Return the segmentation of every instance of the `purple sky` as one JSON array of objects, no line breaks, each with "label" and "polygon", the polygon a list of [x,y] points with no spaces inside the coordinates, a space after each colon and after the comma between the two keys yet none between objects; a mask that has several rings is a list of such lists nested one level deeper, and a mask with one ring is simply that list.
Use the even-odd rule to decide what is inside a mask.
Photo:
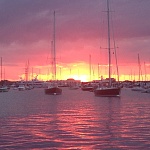
[{"label": "purple sky", "polygon": [[[107,62],[106,56],[107,54],[106,50],[102,49],[100,51],[100,46],[102,47],[105,45],[103,41],[106,37],[106,11],[106,0],[0,0],[0,56],[3,57],[3,63],[9,74],[9,66],[13,69],[19,67],[24,67],[27,60],[29,59],[32,66],[44,66],[46,63],[48,54],[51,50],[51,44],[53,29],[53,11],[56,10],[56,44],[57,56],[62,63],[67,63],[88,62],[89,54],[92,54],[92,63],[97,64],[98,62],[106,64]],[[150,62],[150,15],[150,0],[110,0],[110,4],[112,12],[113,24],[116,44],[119,48],[117,49],[119,65],[126,67],[137,64],[137,55],[139,52],[141,59],[141,64],[145,61],[148,65]],[[24,70],[17,70],[20,72]]]}]

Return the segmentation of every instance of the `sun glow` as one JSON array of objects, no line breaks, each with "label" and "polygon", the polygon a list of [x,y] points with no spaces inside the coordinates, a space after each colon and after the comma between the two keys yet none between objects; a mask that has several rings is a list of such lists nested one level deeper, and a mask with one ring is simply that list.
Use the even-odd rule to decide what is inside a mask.
[{"label": "sun glow", "polygon": [[[99,70],[97,65],[93,65],[92,68],[91,73],[89,70],[89,64],[87,63],[73,63],[75,64],[59,65],[57,66],[57,70],[56,79],[59,80],[66,80],[70,78],[72,78],[76,80],[80,80],[81,82],[85,82],[90,81],[103,79],[108,78],[108,67],[107,65],[103,65],[99,66],[100,67]],[[49,80],[53,80],[53,75],[50,66],[39,66],[39,68],[36,66],[33,72],[32,72],[30,68],[28,74],[25,74],[19,75],[19,79],[26,80],[31,80],[36,78],[39,80],[47,81]],[[129,71],[128,67],[124,67],[124,66],[119,68],[119,81],[129,80],[132,81],[139,81],[138,68],[132,66],[132,69],[136,71]],[[143,73],[140,78],[141,81],[146,81],[150,80],[150,75],[148,72],[148,68],[147,70],[147,74]],[[116,73],[116,69],[112,70],[112,74],[111,77],[116,79],[118,82],[118,77]]]},{"label": "sun glow", "polygon": [[77,76],[79,75],[73,75],[72,78],[76,80],[81,80],[79,81],[85,82],[89,81],[89,76],[87,75],[83,75]]}]

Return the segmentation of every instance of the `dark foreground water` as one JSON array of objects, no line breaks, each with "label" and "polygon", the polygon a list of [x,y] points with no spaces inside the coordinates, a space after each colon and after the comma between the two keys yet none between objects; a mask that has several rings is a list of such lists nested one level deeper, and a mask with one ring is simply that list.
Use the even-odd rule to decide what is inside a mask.
[{"label": "dark foreground water", "polygon": [[103,150],[146,150],[150,149],[150,94],[134,92],[129,89],[123,89],[120,98],[95,97],[93,93],[79,90],[70,90],[64,87],[62,95],[53,96],[44,94],[44,89],[34,89],[30,91],[19,91],[11,90],[6,93],[0,93],[0,150],[31,150],[48,150],[50,149],[55,150],[59,149],[62,150]]}]

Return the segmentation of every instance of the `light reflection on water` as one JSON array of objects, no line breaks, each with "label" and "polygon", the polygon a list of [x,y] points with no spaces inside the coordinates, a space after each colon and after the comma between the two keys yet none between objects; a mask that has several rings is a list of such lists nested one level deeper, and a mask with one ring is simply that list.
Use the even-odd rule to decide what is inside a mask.
[{"label": "light reflection on water", "polygon": [[20,150],[27,149],[83,149],[89,150],[98,149],[133,150],[131,149],[140,150],[145,150],[150,149],[150,135],[149,131],[150,127],[150,94],[138,93],[123,88],[120,98],[95,97],[92,92],[84,92],[80,90],[68,90],[67,88],[63,88],[63,94],[57,96],[45,95],[43,89],[36,89],[29,91],[25,91],[21,92],[17,91],[10,91],[7,93],[0,93],[0,149],[16,149]]}]

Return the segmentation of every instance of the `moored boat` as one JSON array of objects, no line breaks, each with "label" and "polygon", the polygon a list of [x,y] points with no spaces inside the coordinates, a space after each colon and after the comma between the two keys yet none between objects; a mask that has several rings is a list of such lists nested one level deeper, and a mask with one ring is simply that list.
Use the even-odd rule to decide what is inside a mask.
[{"label": "moored boat", "polygon": [[25,86],[22,84],[21,83],[18,87],[19,92],[20,91],[24,91],[25,90]]},{"label": "moored boat", "polygon": [[[107,0],[107,19],[108,23],[107,21],[108,29],[108,53],[109,63],[108,61],[109,66],[108,68],[109,76],[108,80],[109,80],[108,86],[101,86],[97,87],[94,91],[94,94],[97,96],[120,96],[120,93],[121,89],[118,85],[114,86],[116,87],[112,86],[111,71],[111,45],[110,36],[111,38],[110,33],[111,33],[110,30],[110,13],[109,0]],[[117,62],[117,57],[116,59],[116,64],[117,68],[118,80],[119,81],[118,67]],[[115,58],[116,56],[116,51],[115,46],[114,44],[115,54]]]},{"label": "moored boat", "polygon": [[62,89],[58,87],[58,82],[56,80],[56,70],[57,72],[56,65],[56,51],[55,46],[56,48],[55,43],[55,10],[54,12],[54,29],[53,40],[51,44],[52,44],[52,67],[53,81],[45,90],[45,94],[54,95],[58,95],[62,94]]},{"label": "moored boat", "polygon": [[141,91],[145,90],[143,87],[137,86],[138,87],[134,87],[130,90],[135,91]]},{"label": "moored boat", "polygon": [[9,88],[7,86],[4,86],[0,87],[0,92],[8,92]]},{"label": "moored boat", "polygon": [[62,94],[62,89],[57,86],[49,86],[49,87],[45,89],[45,94],[54,95],[58,95]]},{"label": "moored boat", "polygon": [[93,86],[91,85],[84,85],[80,88],[84,91],[92,91],[93,90]]},{"label": "moored boat", "polygon": [[116,96],[120,96],[120,91],[121,91],[119,87],[100,87],[94,90],[95,97],[96,96],[104,96],[108,97],[111,96],[109,97]]},{"label": "moored boat", "polygon": [[150,93],[150,88],[148,89],[143,90],[140,92],[145,93]]}]

